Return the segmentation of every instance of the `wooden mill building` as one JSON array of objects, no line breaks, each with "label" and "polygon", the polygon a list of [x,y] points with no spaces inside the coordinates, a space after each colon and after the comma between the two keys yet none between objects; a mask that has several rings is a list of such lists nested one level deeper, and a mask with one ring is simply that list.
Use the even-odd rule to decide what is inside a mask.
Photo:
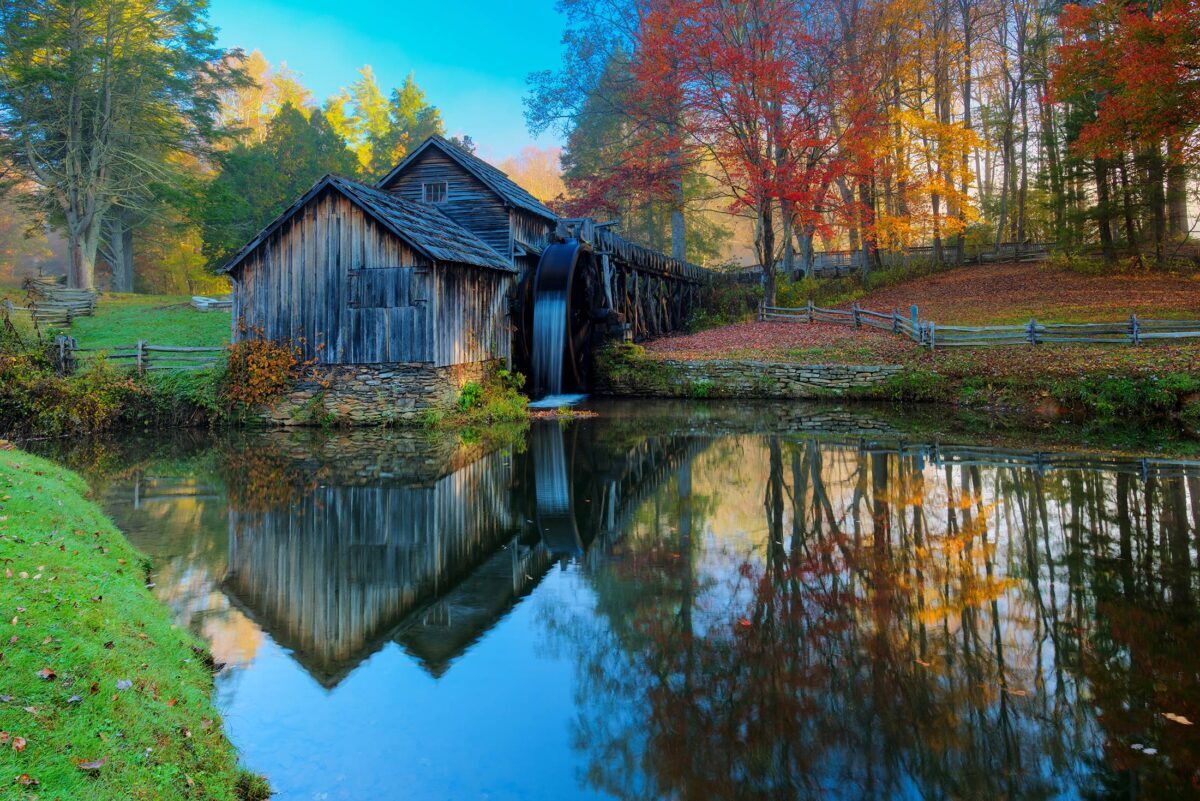
[{"label": "wooden mill building", "polygon": [[[296,342],[305,358],[335,374],[321,382],[337,413],[352,422],[374,421],[395,413],[405,418],[452,398],[465,381],[480,377],[489,363],[513,360],[515,331],[526,319],[513,311],[519,284],[528,298],[529,286],[520,282],[535,271],[542,251],[556,239],[583,238],[595,230],[595,242],[584,242],[597,253],[595,297],[621,320],[628,318],[636,334],[651,335],[679,326],[695,293],[695,268],[620,239],[609,231],[560,219],[549,208],[494,167],[441,137],[430,137],[373,187],[332,175],[320,180],[221,268],[233,281],[234,340],[249,336]],[[312,392],[301,389],[298,403],[311,400]]]}]

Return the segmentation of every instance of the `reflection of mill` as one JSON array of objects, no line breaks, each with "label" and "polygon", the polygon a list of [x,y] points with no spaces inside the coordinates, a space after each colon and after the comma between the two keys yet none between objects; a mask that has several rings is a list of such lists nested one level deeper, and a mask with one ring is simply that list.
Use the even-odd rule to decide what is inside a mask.
[{"label": "reflection of mill", "polygon": [[[251,512],[230,511],[229,571],[222,584],[230,598],[280,643],[322,684],[332,687],[387,641],[396,641],[436,676],[446,671],[452,662],[536,586],[558,560],[580,556],[594,542],[620,530],[645,494],[653,491],[698,444],[679,438],[647,438],[618,452],[599,444],[586,424],[563,429],[555,424],[534,429],[527,453],[494,452],[461,465],[461,457],[428,469],[430,478],[352,471],[338,476],[336,467],[284,503]],[[353,450],[352,439],[341,450]]]}]

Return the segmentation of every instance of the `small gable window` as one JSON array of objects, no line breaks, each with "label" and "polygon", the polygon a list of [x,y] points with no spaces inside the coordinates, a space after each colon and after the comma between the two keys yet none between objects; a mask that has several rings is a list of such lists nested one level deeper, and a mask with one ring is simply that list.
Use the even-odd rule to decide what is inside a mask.
[{"label": "small gable window", "polygon": [[447,182],[423,183],[423,198],[424,202],[437,204],[447,202],[448,186]]}]

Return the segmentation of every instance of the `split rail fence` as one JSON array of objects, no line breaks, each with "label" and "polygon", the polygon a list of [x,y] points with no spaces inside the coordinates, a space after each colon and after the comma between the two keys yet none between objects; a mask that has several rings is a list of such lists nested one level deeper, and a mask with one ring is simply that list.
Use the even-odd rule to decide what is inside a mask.
[{"label": "split rail fence", "polygon": [[102,358],[110,362],[135,369],[139,374],[156,370],[171,370],[175,371],[211,369],[217,365],[225,349],[221,347],[189,347],[156,345],[140,340],[132,345],[101,348],[81,348],[74,337],[60,336],[55,339],[52,353],[56,369],[63,374],[69,374],[86,365]]},{"label": "split rail fence", "polygon": [[1149,341],[1200,338],[1200,320],[1143,320],[1133,314],[1125,321],[1098,323],[1040,323],[1032,317],[1027,324],[988,326],[961,326],[939,325],[933,321],[920,319],[918,307],[914,304],[907,316],[896,310],[886,313],[864,309],[855,304],[849,309],[832,309],[817,307],[810,301],[804,308],[786,308],[764,305],[760,307],[760,319],[765,321],[822,322],[858,328],[869,327],[888,331],[905,336],[925,347],[976,347],[1049,344],[1054,343],[1140,344]]}]

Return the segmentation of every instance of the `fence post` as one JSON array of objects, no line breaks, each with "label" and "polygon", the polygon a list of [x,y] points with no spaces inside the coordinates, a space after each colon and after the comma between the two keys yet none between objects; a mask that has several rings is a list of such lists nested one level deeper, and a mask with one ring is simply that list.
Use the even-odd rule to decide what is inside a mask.
[{"label": "fence post", "polygon": [[760,301],[758,309],[758,319],[760,322],[766,320],[766,308],[765,299]]},{"label": "fence post", "polygon": [[929,321],[929,342],[931,351],[935,350],[936,332],[936,323],[933,321]]},{"label": "fence post", "polygon": [[858,304],[855,301],[852,305],[852,312],[853,328],[861,328],[860,317],[860,309]]},{"label": "fence post", "polygon": [[56,351],[56,370],[61,375],[66,374],[66,338],[63,334],[55,337]]},{"label": "fence post", "polygon": [[899,314],[897,309],[893,308],[892,313],[892,329],[893,333],[899,333]]},{"label": "fence post", "polygon": [[1034,345],[1038,344],[1036,333],[1036,322],[1035,318],[1031,318],[1027,328],[1027,334],[1030,344]]},{"label": "fence post", "polygon": [[138,340],[136,344],[136,349],[135,353],[136,359],[136,368],[139,375],[144,374],[145,366],[144,367],[145,355],[144,357],[145,352],[144,348],[145,344],[145,340]]},{"label": "fence post", "polygon": [[919,319],[918,306],[914,304],[910,307],[911,317],[911,321],[914,332],[919,330]]},{"label": "fence post", "polygon": [[1137,318],[1136,313],[1131,314],[1130,323],[1132,343],[1135,346],[1140,344],[1140,326]]},{"label": "fence post", "polygon": [[807,307],[808,323],[814,323],[814,304],[811,298],[807,302]]}]

